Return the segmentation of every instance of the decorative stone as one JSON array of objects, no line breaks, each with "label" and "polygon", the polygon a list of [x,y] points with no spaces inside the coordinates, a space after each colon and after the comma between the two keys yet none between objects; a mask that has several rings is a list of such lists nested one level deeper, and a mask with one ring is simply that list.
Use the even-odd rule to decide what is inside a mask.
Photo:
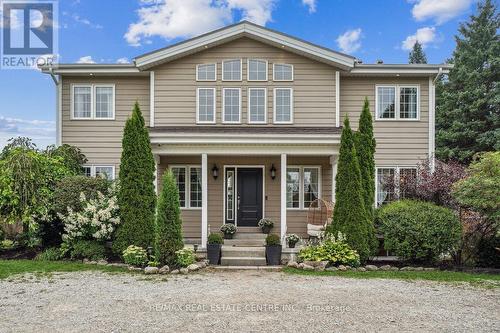
[{"label": "decorative stone", "polygon": [[199,261],[201,262],[197,262],[197,266],[198,265],[200,269],[205,268],[207,265],[205,261]]},{"label": "decorative stone", "polygon": [[303,269],[304,269],[305,264],[303,262],[297,265],[299,266],[296,268]]},{"label": "decorative stone", "polygon": [[425,269],[422,267],[415,267],[414,270],[417,271],[422,271]]},{"label": "decorative stone", "polygon": [[406,267],[403,267],[399,270],[402,271],[412,271],[413,269],[413,267],[409,266],[404,266]]},{"label": "decorative stone", "polygon": [[188,274],[189,270],[186,268],[182,268],[178,271],[182,274]]},{"label": "decorative stone", "polygon": [[366,268],[364,267],[360,267],[356,269],[358,270],[356,271],[365,272],[366,270]]},{"label": "decorative stone", "polygon": [[168,265],[165,265],[159,269],[159,273],[161,274],[165,274],[169,273],[170,269]]},{"label": "decorative stone", "polygon": [[298,268],[299,264],[298,263],[294,261],[290,261],[287,265],[287,267]]},{"label": "decorative stone", "polygon": [[97,265],[102,265],[100,266],[108,265],[108,261],[103,259],[102,259],[98,261],[97,260]]},{"label": "decorative stone", "polygon": [[347,268],[347,270],[353,271],[357,271],[357,268],[355,267],[346,266]]},{"label": "decorative stone", "polygon": [[427,267],[423,269],[425,270],[423,271],[434,271],[437,269],[432,267]]},{"label": "decorative stone", "polygon": [[335,267],[331,266],[333,267],[329,267],[324,270],[331,272],[338,271],[338,269],[339,268]]},{"label": "decorative stone", "polygon": [[304,261],[304,264],[307,265],[314,267],[326,267],[328,263],[328,261]]},{"label": "decorative stone", "polygon": [[144,271],[145,274],[158,274],[159,270],[157,267],[153,267],[149,266],[145,268]]},{"label": "decorative stone", "polygon": [[85,264],[88,264],[89,262],[90,261],[86,258],[84,258],[82,262]]},{"label": "decorative stone", "polygon": [[389,270],[394,271],[399,271],[399,268],[395,266],[391,266],[391,269]]},{"label": "decorative stone", "polygon": [[142,268],[137,267],[133,266],[128,266],[128,270],[131,271],[139,272],[140,270],[142,273]]},{"label": "decorative stone", "polygon": [[175,274],[173,275],[178,274],[181,272],[177,269],[174,270],[173,271],[172,269],[171,274]]},{"label": "decorative stone", "polygon": [[321,266],[317,266],[313,269],[316,271],[325,271],[325,268],[327,267]]},{"label": "decorative stone", "polygon": [[196,264],[192,264],[187,267],[188,271],[192,272],[193,271],[197,271],[200,267]]},{"label": "decorative stone", "polygon": [[379,268],[379,269],[384,271],[388,271],[392,270],[392,269],[391,265],[384,265]]},{"label": "decorative stone", "polygon": [[342,265],[339,265],[338,268],[339,271],[347,271],[348,270],[346,266]]},{"label": "decorative stone", "polygon": [[88,264],[95,265],[97,264],[97,261],[89,261]]},{"label": "decorative stone", "polygon": [[377,271],[379,268],[377,266],[373,265],[366,265],[365,268],[367,271]]},{"label": "decorative stone", "polygon": [[312,266],[304,264],[302,269],[308,271],[313,271],[315,268]]}]

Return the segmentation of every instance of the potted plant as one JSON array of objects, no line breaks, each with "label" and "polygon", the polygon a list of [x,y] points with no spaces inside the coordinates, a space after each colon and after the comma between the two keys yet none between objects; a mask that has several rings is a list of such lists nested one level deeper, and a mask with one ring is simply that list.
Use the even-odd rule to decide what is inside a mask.
[{"label": "potted plant", "polygon": [[263,218],[258,223],[258,225],[261,229],[264,234],[269,234],[270,230],[273,228],[274,224],[274,223],[272,220]]},{"label": "potted plant", "polygon": [[236,226],[235,225],[230,223],[225,223],[227,224],[222,225],[220,229],[220,230],[224,235],[224,239],[232,239],[237,230]]},{"label": "potted plant", "polygon": [[223,240],[221,235],[217,233],[212,233],[208,236],[207,247],[207,258],[209,262],[209,264],[213,265],[217,265],[220,263],[221,251]]},{"label": "potted plant", "polygon": [[289,249],[290,248],[295,248],[296,243],[300,240],[299,236],[295,234],[288,234],[286,237],[286,241],[287,241]]},{"label": "potted plant", "polygon": [[282,249],[281,245],[280,238],[277,234],[271,234],[266,237],[266,260],[268,265],[280,265],[281,263],[281,257]]}]

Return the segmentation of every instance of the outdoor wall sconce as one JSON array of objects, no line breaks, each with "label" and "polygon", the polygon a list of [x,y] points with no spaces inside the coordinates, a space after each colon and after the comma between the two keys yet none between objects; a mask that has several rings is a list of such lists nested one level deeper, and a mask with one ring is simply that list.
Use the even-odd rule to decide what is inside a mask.
[{"label": "outdoor wall sconce", "polygon": [[271,178],[274,180],[276,176],[276,169],[273,163],[270,170],[271,174]]},{"label": "outdoor wall sconce", "polygon": [[219,170],[217,166],[216,165],[215,163],[212,169],[212,175],[214,179],[215,180],[216,180],[218,176],[218,172]]}]

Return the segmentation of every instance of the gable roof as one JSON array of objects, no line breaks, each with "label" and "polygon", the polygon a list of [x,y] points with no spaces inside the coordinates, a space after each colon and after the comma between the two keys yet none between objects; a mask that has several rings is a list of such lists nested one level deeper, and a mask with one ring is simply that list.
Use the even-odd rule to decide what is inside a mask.
[{"label": "gable roof", "polygon": [[242,22],[222,28],[164,48],[139,56],[134,59],[135,64],[140,70],[144,70],[160,64],[168,62],[190,54],[191,54],[243,37],[247,37],[277,47],[282,48],[288,51],[347,70],[354,68],[355,57],[350,56],[282,33],[271,29],[265,28],[247,21]]}]

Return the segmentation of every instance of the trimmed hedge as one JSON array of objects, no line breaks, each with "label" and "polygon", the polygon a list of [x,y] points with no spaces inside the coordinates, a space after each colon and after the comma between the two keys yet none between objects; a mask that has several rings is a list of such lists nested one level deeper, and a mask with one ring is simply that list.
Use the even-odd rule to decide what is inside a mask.
[{"label": "trimmed hedge", "polygon": [[449,252],[459,243],[461,235],[461,225],[458,218],[453,211],[447,208],[438,206],[431,203],[411,200],[402,200],[382,206],[377,213],[378,222],[384,237],[384,245],[386,249],[393,252],[399,257],[405,260],[413,262],[430,263],[437,261],[441,255]]}]

